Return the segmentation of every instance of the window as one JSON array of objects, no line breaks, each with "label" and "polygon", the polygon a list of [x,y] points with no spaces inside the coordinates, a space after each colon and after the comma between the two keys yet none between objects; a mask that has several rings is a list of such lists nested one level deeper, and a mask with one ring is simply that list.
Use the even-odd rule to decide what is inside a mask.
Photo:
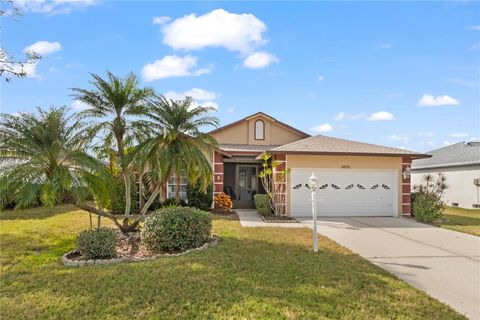
[{"label": "window", "polygon": [[[167,191],[167,198],[175,198],[176,185],[176,181],[177,177],[174,175],[168,180]],[[186,201],[187,199],[186,189],[187,185],[187,178],[181,175],[180,180],[180,185],[179,183],[180,190],[179,194],[181,199]]]},{"label": "window", "polygon": [[265,134],[264,121],[260,120],[256,120],[255,123],[255,132],[254,134],[255,140],[264,140],[265,138]]}]

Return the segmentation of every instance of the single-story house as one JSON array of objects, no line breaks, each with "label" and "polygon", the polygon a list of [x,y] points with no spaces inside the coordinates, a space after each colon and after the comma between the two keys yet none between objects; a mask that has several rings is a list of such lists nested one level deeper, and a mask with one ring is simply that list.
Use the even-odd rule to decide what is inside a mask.
[{"label": "single-story house", "polygon": [[446,182],[448,187],[444,192],[443,198],[447,205],[466,208],[480,208],[480,142],[461,142],[427,152],[433,156],[427,159],[417,159],[412,162],[412,188],[416,185],[420,184],[425,174],[429,173],[435,176],[441,173],[447,178]]},{"label": "single-story house", "polygon": [[264,113],[259,112],[232,123],[209,132],[219,143],[219,148],[213,152],[212,163],[214,174],[214,194],[224,192],[230,195],[236,208],[254,208],[253,195],[264,192],[258,177],[261,163],[259,156],[266,151],[281,164],[277,169],[290,168],[290,174],[277,182],[274,189],[276,194],[285,200],[280,204],[282,213],[295,217],[309,216],[311,212],[310,192],[307,185],[309,176],[314,172],[318,179],[318,188],[317,197],[322,200],[318,205],[319,216],[393,216],[410,215],[411,210],[410,197],[410,168],[412,160],[429,157],[428,155],[405,150],[324,136],[323,135],[311,136]]}]

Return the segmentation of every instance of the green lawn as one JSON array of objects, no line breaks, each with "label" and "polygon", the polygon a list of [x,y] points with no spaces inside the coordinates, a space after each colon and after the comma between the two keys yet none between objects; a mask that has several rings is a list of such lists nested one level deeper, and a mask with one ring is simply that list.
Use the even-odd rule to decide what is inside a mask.
[{"label": "green lawn", "polygon": [[0,234],[1,246],[0,260],[1,264],[0,319],[130,319],[134,318],[153,319],[344,319],[463,319],[455,311],[324,237],[320,237],[320,252],[314,255],[311,250],[311,229],[242,228],[237,220],[221,218],[214,219],[214,233],[222,235],[222,239],[216,247],[180,257],[117,265],[80,268],[64,268],[59,261],[63,253],[74,248],[75,234],[88,227],[88,215],[69,206],[59,206],[52,213],[42,209],[2,213]]},{"label": "green lawn", "polygon": [[444,215],[441,219],[439,223],[441,227],[475,235],[480,236],[480,209],[466,209],[454,207],[447,207]]}]

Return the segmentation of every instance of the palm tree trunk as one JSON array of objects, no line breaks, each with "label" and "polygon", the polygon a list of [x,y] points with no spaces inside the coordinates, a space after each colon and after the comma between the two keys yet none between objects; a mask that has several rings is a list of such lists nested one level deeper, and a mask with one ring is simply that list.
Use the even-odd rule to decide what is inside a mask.
[{"label": "palm tree trunk", "polygon": [[89,218],[90,226],[90,230],[94,229],[93,228],[92,214],[93,213],[89,212]]},{"label": "palm tree trunk", "polygon": [[97,223],[97,228],[100,228],[101,226],[101,215],[102,211],[101,210],[101,206],[100,202],[96,205],[98,205],[98,213],[97,218],[98,216]]},{"label": "palm tree trunk", "polygon": [[123,222],[124,226],[128,225],[128,220],[130,215],[131,201],[131,180],[129,174],[125,171],[123,174],[124,181],[125,185],[125,205],[124,220]]},{"label": "palm tree trunk", "polygon": [[152,193],[147,201],[143,207],[140,213],[140,216],[144,216],[151,205],[155,199],[159,194],[160,190],[159,188],[156,188]]}]

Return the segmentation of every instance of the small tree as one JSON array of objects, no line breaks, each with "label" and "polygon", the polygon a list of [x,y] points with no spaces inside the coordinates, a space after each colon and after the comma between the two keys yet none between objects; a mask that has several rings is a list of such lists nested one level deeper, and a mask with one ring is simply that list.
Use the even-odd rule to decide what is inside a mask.
[{"label": "small tree", "polygon": [[415,193],[413,202],[412,204],[413,214],[416,219],[423,222],[431,222],[436,220],[442,216],[445,206],[445,204],[442,199],[443,193],[448,187],[446,183],[446,177],[441,173],[439,173],[436,179],[430,174],[425,174],[423,178],[422,184],[413,186]]},{"label": "small tree", "polygon": [[280,204],[285,204],[285,184],[277,184],[285,179],[290,170],[286,168],[282,170],[277,170],[277,167],[281,164],[277,161],[273,160],[271,154],[266,152],[262,154],[262,169],[259,173],[262,185],[268,195],[270,207],[271,207],[275,215],[278,216],[282,213]]}]

